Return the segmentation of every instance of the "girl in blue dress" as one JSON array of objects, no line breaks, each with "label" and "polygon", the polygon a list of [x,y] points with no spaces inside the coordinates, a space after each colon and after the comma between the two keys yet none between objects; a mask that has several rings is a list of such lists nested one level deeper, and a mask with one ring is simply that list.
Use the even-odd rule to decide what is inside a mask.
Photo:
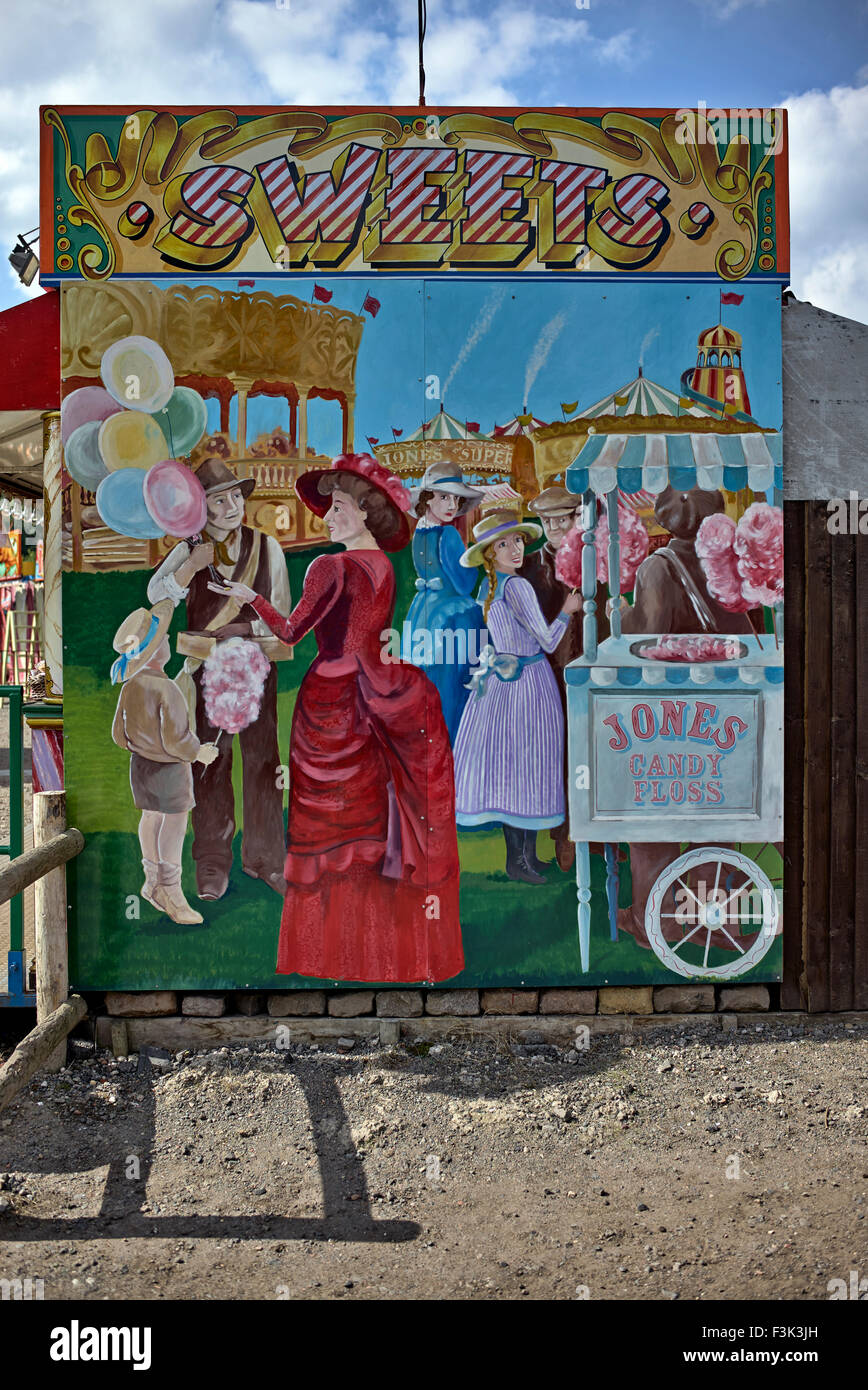
[{"label": "girl in blue dress", "polygon": [[482,501],[483,492],[466,485],[455,464],[444,461],[429,465],[418,488],[411,489],[418,521],[412,541],[412,554],[417,573],[416,592],[402,629],[402,658],[420,667],[437,688],[450,741],[454,741],[468,692],[466,688],[472,663],[478,660],[483,629],[480,609],[472,596],[479,575],[460,565],[465,546],[453,521]]}]

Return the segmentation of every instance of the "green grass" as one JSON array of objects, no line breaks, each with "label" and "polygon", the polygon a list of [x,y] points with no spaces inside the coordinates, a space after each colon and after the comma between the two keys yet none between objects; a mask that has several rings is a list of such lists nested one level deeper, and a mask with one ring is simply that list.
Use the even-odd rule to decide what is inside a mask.
[{"label": "green grass", "polygon": [[[139,847],[134,833],[116,830],[88,835],[85,851],[71,866],[69,882],[74,911],[70,950],[70,973],[74,988],[91,990],[179,988],[228,989],[321,985],[323,981],[274,975],[281,900],[261,882],[246,877],[239,868],[240,844],[237,836],[229,890],[222,900],[201,905],[207,920],[203,926],[180,927],[142,902],[132,901],[141,886]],[[592,856],[592,906],[590,974],[580,974],[575,879],[550,864],[544,885],[519,885],[507,879],[503,870],[504,848],[500,831],[458,836],[461,860],[461,920],[467,968],[449,986],[531,986],[671,983],[677,979],[649,951],[640,949],[629,935],[611,943],[605,897],[605,867],[599,856]],[[776,942],[759,966],[742,980],[778,978],[780,968],[780,942]],[[182,878],[194,903],[194,869],[188,840]],[[630,900],[629,866],[621,865],[620,901]],[[546,858],[551,842],[540,836],[540,853]],[[729,957],[712,952],[712,965]]]},{"label": "green grass", "polygon": [[[218,989],[323,984],[274,974],[281,904],[273,890],[241,873],[238,837],[229,890],[221,901],[204,905],[207,921],[203,926],[180,927],[142,902],[136,918],[134,901],[142,882],[136,811],[129,789],[129,756],[112,743],[110,733],[118,692],[109,685],[112,635],[128,611],[145,603],[146,574],[137,572],[99,575],[64,574],[63,581],[65,648],[65,765],[69,823],[79,826],[87,841],[83,854],[70,865],[70,979],[75,989]],[[500,829],[458,835],[461,863],[461,919],[466,969],[450,986],[533,986],[670,983],[680,981],[629,936],[610,941],[603,859],[591,856],[592,909],[589,975],[580,974],[575,876],[549,865],[544,886],[510,882],[504,871],[505,846]],[[295,659],[278,665],[279,747],[287,758],[292,713],[300,681],[316,649],[311,634],[295,650]],[[396,619],[399,624],[414,593],[412,562],[407,550],[394,557],[398,587]],[[739,983],[780,978],[781,940]],[[288,555],[292,594],[298,597],[311,552]],[[193,903],[195,882],[188,835],[183,870],[184,885]],[[780,856],[768,849],[760,859],[773,881],[780,877]],[[631,891],[629,865],[622,864],[619,903],[629,904]],[[235,756],[233,770],[239,827],[241,823],[241,759]],[[553,858],[553,842],[546,831],[537,837],[541,858]],[[182,608],[176,614],[172,634],[184,628]],[[732,958],[720,952],[710,954],[711,965]],[[175,656],[167,669],[174,676],[182,662]]]}]

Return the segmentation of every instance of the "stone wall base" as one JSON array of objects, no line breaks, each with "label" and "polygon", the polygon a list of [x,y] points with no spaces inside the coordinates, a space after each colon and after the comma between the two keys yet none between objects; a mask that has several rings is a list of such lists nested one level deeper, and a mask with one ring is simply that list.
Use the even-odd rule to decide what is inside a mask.
[{"label": "stone wall base", "polygon": [[693,1014],[699,1012],[762,1012],[772,1007],[768,985],[719,986],[702,984],[654,986],[609,986],[597,988],[510,988],[431,990],[401,988],[344,990],[300,989],[268,993],[255,991],[198,993],[175,991],[107,992],[104,998],[107,1015],[127,1018],[183,1015],[193,1017],[219,1017],[225,1014],[242,1014],[250,1018],[353,1017],[401,1018],[491,1015],[504,1016]]},{"label": "stone wall base", "polygon": [[[148,1016],[124,1018],[123,1029],[108,1015],[96,1018],[96,1044],[107,1049],[118,1043],[132,1053],[144,1047],[162,1048],[172,1052],[192,1047],[214,1048],[235,1043],[270,1042],[276,1047],[343,1039],[380,1045],[454,1039],[497,1038],[517,1043],[544,1044],[567,1047],[587,1035],[620,1034],[625,1041],[640,1042],[643,1036],[663,1030],[710,1034],[762,1028],[755,1012],[739,1013],[720,1011],[688,1014],[533,1016],[499,1015],[385,1018],[381,1017],[294,1017],[286,1021],[263,1015],[251,1017],[239,1013],[218,1018],[183,1016]],[[828,1025],[866,1025],[867,1013],[808,1014],[800,1012],[777,1012],[766,1015],[765,1025],[790,1026],[808,1033]]]}]

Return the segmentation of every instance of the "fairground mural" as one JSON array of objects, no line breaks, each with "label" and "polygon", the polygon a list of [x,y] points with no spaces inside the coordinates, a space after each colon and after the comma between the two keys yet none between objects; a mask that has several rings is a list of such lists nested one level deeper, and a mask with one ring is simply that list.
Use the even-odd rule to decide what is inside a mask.
[{"label": "fairground mural", "polygon": [[70,821],[84,832],[87,847],[71,867],[71,980],[76,989],[300,987],[367,982],[521,986],[779,978],[782,874],[782,510],[780,295],[777,284],[722,280],[412,277],[327,272],[296,281],[204,278],[200,275],[70,282],[62,287],[63,579],[65,770]]}]

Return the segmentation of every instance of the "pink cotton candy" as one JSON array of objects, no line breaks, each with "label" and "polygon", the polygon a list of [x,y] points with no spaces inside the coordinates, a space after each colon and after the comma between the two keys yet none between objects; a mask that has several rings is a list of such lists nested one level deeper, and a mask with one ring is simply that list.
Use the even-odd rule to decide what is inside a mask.
[{"label": "pink cotton candy", "polygon": [[697,663],[711,661],[721,661],[731,659],[739,647],[732,640],[705,634],[697,635],[666,635],[660,638],[657,646],[645,646],[642,651],[642,657],[659,660]]},{"label": "pink cotton candy", "polygon": [[[620,593],[628,593],[634,588],[636,575],[639,567],[648,554],[650,546],[648,534],[641,520],[630,508],[619,506],[619,551]],[[565,538],[556,554],[555,569],[557,577],[572,588],[582,588],[582,535],[586,529],[579,518]],[[607,516],[604,511],[598,518],[595,532],[597,573],[597,581],[608,583],[608,553],[609,533]]]},{"label": "pink cotton candy", "polygon": [[745,612],[756,606],[757,600],[744,595],[734,545],[736,526],[732,518],[723,513],[715,513],[704,519],[699,528],[695,542],[695,550],[702,564],[710,593],[722,607],[731,612]]},{"label": "pink cotton candy", "polygon": [[744,596],[754,604],[773,606],[783,600],[783,514],[781,509],[762,502],[756,502],[749,507],[740,520],[735,533],[734,548]]},{"label": "pink cotton candy", "polygon": [[[634,589],[637,571],[649,552],[650,545],[648,533],[640,518],[630,508],[619,505],[619,556],[620,594],[629,593]],[[597,577],[600,582],[609,583],[608,561],[609,528],[607,513],[603,510],[598,520],[596,531]]]},{"label": "pink cotton candy", "polygon": [[256,643],[238,638],[218,643],[203,665],[203,687],[206,715],[211,726],[233,734],[249,726],[259,715],[264,687],[271,665]]},{"label": "pink cotton candy", "polygon": [[557,578],[572,589],[581,589],[582,581],[582,535],[584,529],[581,522],[577,520],[562,542],[556,553],[555,560],[555,570]]}]

